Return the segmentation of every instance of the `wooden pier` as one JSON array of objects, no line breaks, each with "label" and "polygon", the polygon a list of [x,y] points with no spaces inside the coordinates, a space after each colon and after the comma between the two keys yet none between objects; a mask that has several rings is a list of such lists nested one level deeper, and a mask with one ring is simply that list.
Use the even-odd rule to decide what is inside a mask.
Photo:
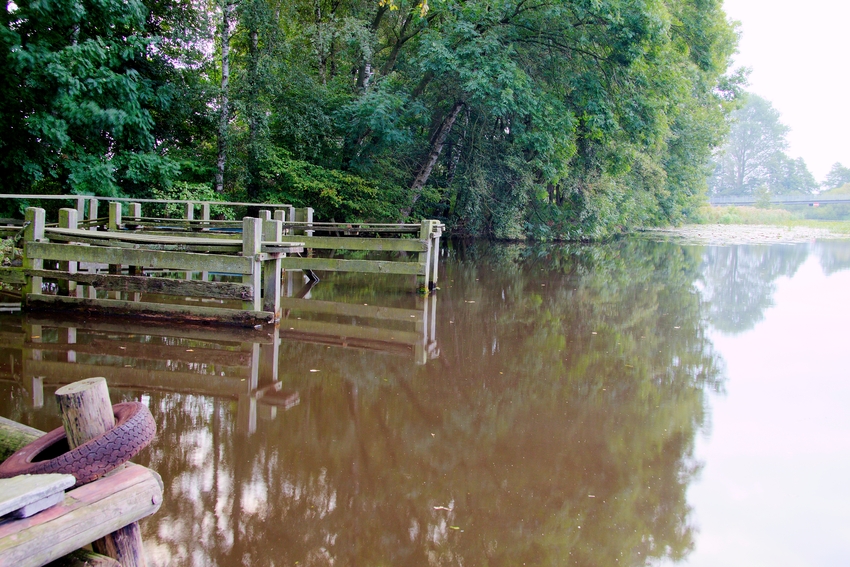
[{"label": "wooden pier", "polygon": [[[57,222],[47,224],[44,209],[29,207],[22,222],[7,221],[6,233],[20,236],[24,257],[21,268],[0,267],[0,281],[22,286],[22,304],[27,311],[61,310],[73,312],[122,314],[151,319],[180,319],[255,327],[280,321],[283,295],[280,285],[286,271],[347,271],[414,276],[424,295],[436,288],[442,227],[438,221],[424,220],[418,224],[332,223],[314,222],[312,209],[297,209],[288,205],[182,201],[145,201],[159,205],[178,205],[183,215],[179,218],[145,217],[142,213],[143,202],[76,196],[28,196],[0,195],[0,198],[66,199],[76,201],[76,207],[59,209]],[[245,217],[240,221],[210,219],[212,206],[258,209],[258,217]],[[327,251],[361,251],[371,257],[354,259],[329,257]],[[98,216],[101,199],[108,203],[108,216]],[[50,282],[56,293],[45,293],[44,282]],[[386,253],[402,255],[388,260]]]}]

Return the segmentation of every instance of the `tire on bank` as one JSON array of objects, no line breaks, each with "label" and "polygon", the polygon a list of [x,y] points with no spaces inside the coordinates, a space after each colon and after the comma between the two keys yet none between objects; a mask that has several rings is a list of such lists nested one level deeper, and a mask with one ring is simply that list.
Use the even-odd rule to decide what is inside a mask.
[{"label": "tire on bank", "polygon": [[156,425],[150,412],[144,404],[137,402],[128,402],[113,405],[116,427],[70,451],[64,427],[57,428],[15,452],[0,465],[0,478],[8,478],[23,474],[46,474],[51,473],[72,474],[77,480],[75,487],[94,481],[132,458],[151,442],[156,432]]}]

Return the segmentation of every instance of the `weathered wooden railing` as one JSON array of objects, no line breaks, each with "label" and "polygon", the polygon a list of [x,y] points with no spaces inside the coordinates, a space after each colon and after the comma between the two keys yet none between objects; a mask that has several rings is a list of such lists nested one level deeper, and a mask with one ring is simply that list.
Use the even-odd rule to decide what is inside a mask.
[{"label": "weathered wooden railing", "polygon": [[[418,224],[378,223],[348,223],[314,222],[312,208],[298,208],[283,204],[256,204],[233,202],[215,202],[105,198],[73,196],[0,195],[0,198],[62,199],[76,202],[75,215],[68,209],[61,209],[59,227],[70,228],[68,217],[76,218],[73,228],[121,233],[140,232],[152,235],[204,238],[210,242],[194,242],[196,252],[201,245],[210,247],[210,252],[224,252],[226,246],[221,243],[218,250],[213,250],[212,239],[238,241],[245,221],[210,219],[211,206],[261,209],[259,215],[263,223],[264,253],[282,253],[280,249],[273,249],[273,241],[265,234],[272,221],[280,222],[280,236],[289,239],[294,236],[311,252],[302,257],[279,255],[281,270],[349,271],[417,276],[421,290],[426,294],[437,286],[440,243],[443,226],[438,220],[424,220]],[[406,257],[395,259],[378,258],[360,259],[336,258],[313,254],[312,250],[413,253],[415,262]],[[147,203],[161,205],[179,205],[183,212],[179,219],[142,216],[142,206]],[[142,246],[152,250],[158,243],[165,251],[169,250],[165,242],[135,240],[133,244],[120,244],[121,239],[114,239],[115,247]],[[91,239],[100,237],[65,233],[64,237],[74,236],[79,243],[94,244]],[[0,280],[16,284],[14,274],[0,270]],[[108,216],[99,216],[99,200],[108,202]],[[50,236],[51,240],[59,240],[64,235],[54,231]],[[8,229],[20,232],[21,225],[15,224]],[[200,218],[194,215],[200,208]],[[52,226],[44,225],[49,233]]]},{"label": "weathered wooden railing", "polygon": [[[281,222],[247,217],[242,220],[241,240],[226,240],[187,236],[160,236],[121,231],[88,231],[77,228],[76,209],[61,209],[59,228],[45,228],[44,209],[30,208],[26,211],[23,245],[24,261],[18,276],[23,275],[22,302],[27,310],[106,311],[148,318],[179,318],[254,326],[274,322],[280,317],[281,256],[303,250],[303,244],[282,241]],[[142,294],[241,301],[241,307],[212,307],[141,300]],[[145,270],[164,270],[204,273],[203,280],[182,280],[143,276]],[[241,275],[242,283],[205,281],[210,271]],[[57,280],[59,295],[47,295],[43,293],[43,279]],[[88,286],[88,297],[83,297],[78,283]],[[97,297],[97,290],[107,291],[108,298]],[[45,262],[58,263],[45,270]],[[100,273],[102,267],[108,267],[108,274]],[[15,271],[6,268],[7,276]],[[124,275],[124,266],[128,267],[128,275]]]}]

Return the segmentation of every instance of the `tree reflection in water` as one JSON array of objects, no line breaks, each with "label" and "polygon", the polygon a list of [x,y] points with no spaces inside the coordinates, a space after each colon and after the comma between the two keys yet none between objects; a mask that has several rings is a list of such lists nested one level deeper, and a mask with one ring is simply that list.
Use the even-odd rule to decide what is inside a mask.
[{"label": "tree reflection in water", "polygon": [[692,455],[695,436],[706,421],[706,391],[722,388],[720,365],[706,337],[700,300],[693,287],[700,270],[700,249],[646,242],[626,241],[602,246],[529,247],[460,244],[451,249],[443,272],[437,312],[441,357],[420,367],[401,357],[286,341],[280,347],[280,375],[286,387],[300,392],[301,405],[260,423],[252,436],[239,429],[236,401],[181,393],[151,393],[151,407],[160,426],[159,439],[140,461],[161,473],[167,489],[162,511],[142,525],[153,562],[164,565],[641,565],[659,557],[684,558],[694,543],[685,491],[699,468]]}]

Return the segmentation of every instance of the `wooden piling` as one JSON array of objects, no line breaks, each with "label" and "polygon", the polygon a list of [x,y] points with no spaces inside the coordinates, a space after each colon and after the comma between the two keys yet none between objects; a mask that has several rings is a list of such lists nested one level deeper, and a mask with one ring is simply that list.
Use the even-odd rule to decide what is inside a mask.
[{"label": "wooden piling", "polygon": [[440,224],[436,222],[432,222],[432,228],[433,232],[431,236],[432,248],[432,257],[431,261],[432,265],[432,271],[429,291],[430,291],[436,288],[438,284],[438,271],[440,252],[440,238],[442,233],[442,229]]},{"label": "wooden piling", "polygon": [[122,228],[122,205],[120,202],[110,201],[108,204],[109,215],[108,216],[108,231],[115,232]]},{"label": "wooden piling", "polygon": [[128,217],[129,221],[127,224],[127,228],[136,229],[138,228],[138,223],[141,222],[142,212],[140,203],[129,203],[128,208]]},{"label": "wooden piling", "polygon": [[[24,255],[22,264],[25,269],[41,270],[43,267],[43,259],[32,259],[26,252],[26,248],[29,243],[44,241],[45,210],[40,208],[28,207],[25,212],[24,247]],[[42,294],[42,277],[27,275],[25,280],[26,282],[23,289],[22,297],[24,306],[28,301],[28,296]]]},{"label": "wooden piling", "polygon": [[252,266],[250,273],[243,275],[243,283],[251,286],[254,291],[252,300],[247,301],[243,301],[243,310],[260,311],[262,307],[261,278],[262,268],[260,258],[262,239],[262,223],[259,218],[247,217],[243,217],[243,230],[242,234],[243,242],[242,256],[250,259]]},{"label": "wooden piling", "polygon": [[92,197],[89,201],[89,220],[90,224],[89,226],[89,230],[96,231],[98,227],[97,228],[98,208],[98,200]]},{"label": "wooden piling", "polygon": [[[273,259],[263,262],[263,310],[274,313],[275,322],[279,320],[281,315],[280,310],[281,300],[281,259],[278,257]],[[282,235],[282,223],[277,220],[270,220],[270,218],[264,218],[263,223],[263,240],[269,242],[277,242],[281,241]],[[261,216],[263,212],[270,213],[267,211],[261,211]],[[266,214],[265,217],[270,217],[270,214]]]},{"label": "wooden piling", "polygon": [[[56,396],[62,415],[63,424],[67,435],[69,447],[72,449],[90,440],[103,435],[115,426],[114,416],[105,378],[90,378],[57,389]],[[144,555],[140,529],[136,521],[92,543],[95,551],[116,559],[124,567],[143,567],[147,565]]]},{"label": "wooden piling", "polygon": [[[78,210],[69,208],[62,208],[59,212],[59,228],[72,229],[76,230],[78,227]],[[58,280],[58,290],[61,295],[73,296],[77,296],[77,283],[69,280]],[[78,265],[77,261],[60,261],[58,267],[58,269],[69,274],[76,274]]]},{"label": "wooden piling", "polygon": [[201,203],[201,218],[203,222],[201,224],[201,231],[209,231],[209,224],[211,213],[211,208],[209,203]]},{"label": "wooden piling", "polygon": [[77,197],[76,202],[77,218],[80,220],[85,219],[85,215],[86,211],[85,207],[86,203],[86,197]]},{"label": "wooden piling", "polygon": [[426,250],[420,253],[418,260],[423,267],[424,275],[419,277],[418,286],[422,293],[427,294],[430,290],[429,282],[431,269],[430,269],[432,241],[431,237],[433,220],[422,220],[421,223],[419,237],[420,240],[426,242]]}]

